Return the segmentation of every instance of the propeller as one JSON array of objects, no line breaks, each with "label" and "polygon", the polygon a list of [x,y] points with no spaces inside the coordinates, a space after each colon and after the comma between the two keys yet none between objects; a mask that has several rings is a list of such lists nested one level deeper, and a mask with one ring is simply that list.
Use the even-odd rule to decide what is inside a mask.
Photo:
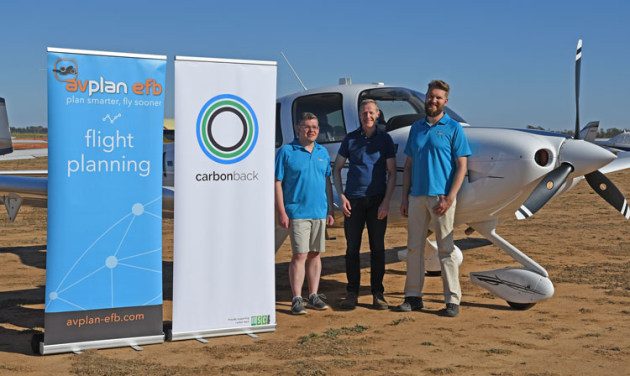
[{"label": "propeller", "polygon": [[575,99],[576,117],[574,139],[579,139],[580,137],[579,109],[580,80],[581,72],[581,67],[582,45],[582,41],[580,38],[578,41],[576,53],[575,74],[575,91],[576,95]]},{"label": "propeller", "polygon": [[574,169],[571,164],[564,162],[558,167],[550,172],[541,180],[527,199],[519,209],[514,213],[519,220],[525,219],[532,215],[546,204],[546,203],[553,196],[566,180],[568,176]]},{"label": "propeller", "polygon": [[619,190],[604,174],[599,171],[595,171],[585,175],[586,180],[593,190],[618,211],[627,219],[630,219],[630,209],[628,206],[627,201],[623,195]]},{"label": "propeller", "polygon": [[[554,195],[567,179],[570,173],[574,171],[575,167],[569,162],[563,162],[561,165],[550,172],[543,178],[523,204],[515,213],[516,217],[520,220],[528,218],[545,205]],[[589,185],[605,200],[623,215],[626,219],[630,219],[630,209],[624,196],[619,190],[604,174],[597,170],[584,174]],[[582,46],[582,40],[580,39],[577,44],[575,72],[576,116],[576,120],[574,137],[575,141],[580,139],[579,116],[579,103],[580,81]],[[602,155],[598,155],[593,149],[588,150],[582,146],[581,152],[574,148],[578,145],[574,145],[569,148],[574,150],[565,153],[573,156],[565,159],[577,161],[579,158],[575,152],[582,153],[582,159],[591,159],[594,164],[598,158],[606,158]],[[565,145],[570,145],[569,140],[566,140]],[[584,173],[587,171],[579,171],[578,172]]]}]

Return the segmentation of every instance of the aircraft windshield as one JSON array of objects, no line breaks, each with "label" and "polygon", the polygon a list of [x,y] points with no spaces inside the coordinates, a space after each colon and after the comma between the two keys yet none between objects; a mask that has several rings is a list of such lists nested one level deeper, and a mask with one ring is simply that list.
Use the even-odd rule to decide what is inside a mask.
[{"label": "aircraft windshield", "polygon": [[[391,131],[403,127],[411,125],[415,121],[425,117],[424,105],[425,95],[415,91],[404,88],[390,87],[364,90],[359,96],[359,104],[366,99],[372,99],[376,101],[382,114],[379,118],[379,123],[384,124],[387,131]],[[452,118],[461,123],[466,123],[463,119],[447,106],[444,111]]]},{"label": "aircraft windshield", "polygon": [[[318,117],[320,132],[316,142],[321,143],[338,142],[342,141],[346,134],[346,130],[343,116],[342,95],[339,93],[318,93],[297,98],[294,102],[292,111],[293,119],[293,124],[298,124],[302,112],[312,112]],[[297,137],[297,132],[294,127],[295,136]]]},{"label": "aircraft windshield", "polygon": [[623,132],[614,137],[609,140],[609,143],[613,144],[626,145],[630,145],[630,132]]}]

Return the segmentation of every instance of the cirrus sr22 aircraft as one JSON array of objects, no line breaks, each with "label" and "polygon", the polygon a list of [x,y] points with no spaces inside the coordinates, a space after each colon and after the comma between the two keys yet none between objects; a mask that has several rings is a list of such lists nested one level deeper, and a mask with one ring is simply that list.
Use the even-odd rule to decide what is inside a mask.
[{"label": "cirrus sr22 aircraft", "polygon": [[[544,206],[551,198],[567,191],[584,178],[595,191],[626,218],[630,219],[630,211],[624,196],[604,174],[630,168],[630,152],[613,153],[602,147],[584,140],[548,132],[529,130],[475,127],[470,126],[450,108],[445,108],[447,114],[462,123],[472,151],[468,161],[467,176],[459,193],[454,225],[467,225],[467,234],[476,231],[520,263],[523,267],[511,267],[470,273],[471,281],[505,300],[515,309],[526,309],[554,294],[554,288],[544,268],[495,232],[499,219],[515,215],[520,219],[526,219]],[[302,112],[308,111],[318,115],[320,126],[319,143],[325,147],[334,161],[341,142],[346,134],[360,127],[358,112],[359,103],[365,99],[375,99],[381,111],[379,123],[391,136],[396,146],[397,185],[390,207],[389,223],[406,221],[397,210],[400,205],[403,167],[406,157],[403,153],[411,124],[424,116],[424,94],[402,87],[392,87],[381,84],[353,85],[344,80],[344,84],[308,90],[279,98],[276,105],[276,148],[292,141],[296,135],[294,125]],[[0,176],[0,198],[7,208],[10,219],[14,219],[21,204],[46,206],[47,179],[21,176]],[[173,212],[174,144],[166,143],[164,147],[163,192],[164,212]],[[426,266],[428,272],[439,272],[440,268],[435,242],[427,239]],[[579,101],[579,75],[581,48],[580,40],[576,62],[576,106]],[[288,234],[276,225],[276,250]],[[579,119],[576,119],[576,134],[579,138]],[[404,259],[405,250],[398,254]],[[340,201],[335,197],[337,208]],[[339,210],[337,217],[343,217]]]}]

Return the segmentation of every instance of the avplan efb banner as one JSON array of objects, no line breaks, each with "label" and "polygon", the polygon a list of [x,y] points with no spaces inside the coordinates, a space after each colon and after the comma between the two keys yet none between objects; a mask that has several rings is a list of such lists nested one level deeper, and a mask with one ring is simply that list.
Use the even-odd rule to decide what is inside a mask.
[{"label": "avplan efb banner", "polygon": [[274,191],[275,99],[277,63],[271,62],[175,57],[176,170],[175,178],[173,324],[169,339],[181,339],[276,330],[275,312]]},{"label": "avplan efb banner", "polygon": [[42,354],[86,349],[162,342],[162,141],[166,58],[162,56],[122,54],[74,50],[48,49],[48,120],[49,138],[48,229],[44,343],[40,347]]}]

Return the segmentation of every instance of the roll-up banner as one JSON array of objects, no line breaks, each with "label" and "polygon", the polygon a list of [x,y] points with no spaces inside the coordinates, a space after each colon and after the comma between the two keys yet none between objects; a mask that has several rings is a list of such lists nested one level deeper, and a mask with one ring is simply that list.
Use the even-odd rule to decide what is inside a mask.
[{"label": "roll-up banner", "polygon": [[48,48],[48,83],[49,174],[48,185],[48,228],[44,342],[40,344],[40,353],[47,354],[97,348],[138,345],[163,342],[162,309],[162,143],[166,56],[128,54]]},{"label": "roll-up banner", "polygon": [[275,310],[274,198],[275,95],[277,62],[175,57],[175,158],[176,162],[175,185],[173,313],[172,329],[166,336],[172,340],[272,331],[276,328]]}]

